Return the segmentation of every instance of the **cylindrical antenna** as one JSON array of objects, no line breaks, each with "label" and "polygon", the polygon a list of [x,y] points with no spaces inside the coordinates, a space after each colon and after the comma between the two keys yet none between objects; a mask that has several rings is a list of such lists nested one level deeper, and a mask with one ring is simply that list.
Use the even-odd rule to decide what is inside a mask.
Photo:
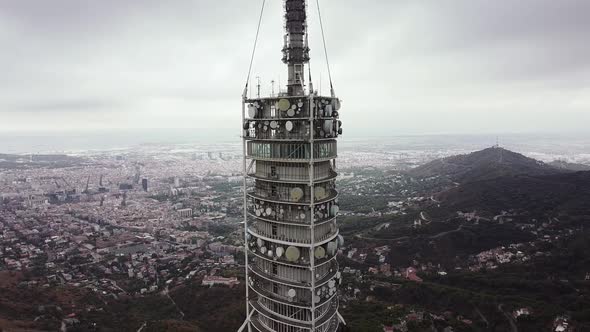
[{"label": "cylindrical antenna", "polygon": [[257,78],[257,98],[261,99],[260,98],[260,93],[261,85],[261,81],[260,76],[255,77]]}]

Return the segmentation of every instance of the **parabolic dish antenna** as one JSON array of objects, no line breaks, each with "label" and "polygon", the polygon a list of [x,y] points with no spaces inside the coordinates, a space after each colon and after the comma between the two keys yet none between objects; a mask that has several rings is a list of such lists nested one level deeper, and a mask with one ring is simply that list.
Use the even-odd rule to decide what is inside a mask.
[{"label": "parabolic dish antenna", "polygon": [[256,107],[255,107],[251,105],[248,108],[248,114],[250,118],[255,118],[257,113],[257,111]]},{"label": "parabolic dish antenna", "polygon": [[334,110],[339,111],[341,108],[341,103],[339,99],[333,99],[332,102],[332,106]]},{"label": "parabolic dish antenna", "polygon": [[288,99],[280,99],[278,102],[277,106],[279,110],[284,111],[288,110],[289,109],[291,105]]},{"label": "parabolic dish antenna", "polygon": [[276,250],[276,256],[280,258],[281,257],[283,256],[284,252],[284,248],[282,247],[277,247]]},{"label": "parabolic dish antenna", "polygon": [[326,191],[324,187],[316,187],[314,191],[315,193],[315,197],[317,200],[321,200],[325,198],[326,196]]},{"label": "parabolic dish antenna", "polygon": [[285,254],[286,257],[288,261],[294,262],[298,260],[300,257],[300,251],[297,247],[289,246],[286,251]]},{"label": "parabolic dish antenna", "polygon": [[294,298],[296,295],[296,291],[294,289],[290,289],[288,292],[288,296],[291,298]]},{"label": "parabolic dish antenna", "polygon": [[337,205],[333,205],[330,210],[332,216],[336,216],[339,211],[339,206]]},{"label": "parabolic dish antenna", "polygon": [[287,121],[285,125],[286,130],[289,131],[289,132],[293,130],[294,126],[293,122],[289,121]]},{"label": "parabolic dish antenna", "polygon": [[326,252],[323,246],[320,246],[316,248],[314,252],[314,256],[318,259],[321,259],[325,257],[326,253]]},{"label": "parabolic dish antenna", "polygon": [[297,187],[290,190],[290,197],[292,201],[298,202],[299,201],[303,198],[304,194],[303,190],[301,188]]}]

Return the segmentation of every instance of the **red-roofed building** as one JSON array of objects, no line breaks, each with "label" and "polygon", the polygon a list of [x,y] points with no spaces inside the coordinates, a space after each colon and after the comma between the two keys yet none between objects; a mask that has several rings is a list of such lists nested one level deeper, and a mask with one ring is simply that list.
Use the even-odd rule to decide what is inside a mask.
[{"label": "red-roofed building", "polygon": [[407,268],[404,274],[404,277],[408,280],[416,282],[423,282],[423,279],[418,276],[417,276],[416,272],[417,273],[416,269],[412,267],[408,267],[410,268]]}]

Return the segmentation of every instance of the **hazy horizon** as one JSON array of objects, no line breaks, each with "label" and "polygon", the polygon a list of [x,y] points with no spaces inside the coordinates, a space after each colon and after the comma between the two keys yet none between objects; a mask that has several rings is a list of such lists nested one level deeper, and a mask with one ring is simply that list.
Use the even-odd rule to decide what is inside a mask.
[{"label": "hazy horizon", "polygon": [[[206,129],[153,129],[123,129],[71,131],[27,131],[0,133],[0,153],[24,154],[35,153],[68,153],[125,149],[131,149],[148,144],[163,145],[206,144],[241,144],[239,130],[214,128]],[[518,150],[524,147],[540,150],[550,148],[556,151],[560,150],[590,153],[590,133],[541,133],[537,132],[507,133],[466,133],[462,134],[444,133],[413,133],[403,134],[374,132],[351,133],[342,137],[340,141],[340,149],[359,147],[368,142],[373,146],[391,146],[392,151],[415,146],[446,148],[460,147],[475,149],[489,147],[499,142],[501,146]]]}]

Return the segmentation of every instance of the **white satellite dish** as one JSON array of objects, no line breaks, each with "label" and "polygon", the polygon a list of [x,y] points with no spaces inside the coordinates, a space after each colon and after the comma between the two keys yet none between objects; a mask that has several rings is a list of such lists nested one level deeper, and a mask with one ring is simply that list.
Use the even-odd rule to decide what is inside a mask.
[{"label": "white satellite dish", "polygon": [[341,108],[341,103],[339,99],[333,99],[332,102],[332,106],[334,110],[339,111]]},{"label": "white satellite dish", "polygon": [[299,201],[303,198],[304,194],[303,190],[301,188],[297,187],[294,188],[290,190],[290,197],[292,201],[298,202]]},{"label": "white satellite dish", "polygon": [[248,108],[248,114],[250,118],[255,118],[257,113],[257,111],[256,107],[255,107],[251,105]]},{"label": "white satellite dish", "polygon": [[269,257],[273,257],[273,253],[274,254],[272,250],[268,250],[267,254]]},{"label": "white satellite dish", "polygon": [[267,252],[266,247],[265,248],[264,246],[260,248],[260,252],[263,254],[265,254]]},{"label": "white satellite dish", "polygon": [[288,297],[293,298],[296,296],[296,292],[295,289],[290,289],[288,292]]},{"label": "white satellite dish", "polygon": [[326,196],[326,191],[324,187],[318,186],[319,187],[315,187],[314,191],[315,195],[315,197],[317,200],[321,200],[325,198]]},{"label": "white satellite dish", "polygon": [[332,205],[332,206],[330,210],[332,216],[336,216],[339,211],[339,206],[337,205]]},{"label": "white satellite dish", "polygon": [[295,111],[293,109],[289,109],[287,112],[287,116],[292,117],[295,115]]},{"label": "white satellite dish", "polygon": [[291,105],[288,99],[280,99],[277,104],[278,109],[282,111],[287,111],[291,106]]},{"label": "white satellite dish", "polygon": [[289,132],[293,130],[294,126],[293,122],[289,121],[287,121],[285,125],[286,130],[289,131]]},{"label": "white satellite dish", "polygon": [[278,128],[278,124],[277,121],[272,121],[270,122],[270,126],[273,130],[274,129]]},{"label": "white satellite dish", "polygon": [[259,248],[260,246],[260,248],[264,246],[264,242],[263,240],[259,238],[258,240],[257,238],[257,244]]},{"label": "white satellite dish", "polygon": [[271,215],[272,211],[273,210],[269,207],[266,208],[266,213],[267,215]]},{"label": "white satellite dish", "polygon": [[298,104],[299,109],[300,108],[303,107],[304,104],[302,104],[304,103],[300,101]]},{"label": "white satellite dish", "polygon": [[286,257],[288,261],[294,262],[298,260],[300,257],[300,251],[297,247],[289,246],[286,251],[285,254]]},{"label": "white satellite dish", "polygon": [[276,256],[280,258],[281,257],[283,256],[284,252],[284,248],[282,247],[277,247],[276,250]]},{"label": "white satellite dish", "polygon": [[316,247],[314,254],[315,258],[320,259],[324,258],[326,254],[326,252],[323,246]]},{"label": "white satellite dish", "polygon": [[334,288],[336,284],[335,280],[330,280],[328,284],[329,288]]}]

